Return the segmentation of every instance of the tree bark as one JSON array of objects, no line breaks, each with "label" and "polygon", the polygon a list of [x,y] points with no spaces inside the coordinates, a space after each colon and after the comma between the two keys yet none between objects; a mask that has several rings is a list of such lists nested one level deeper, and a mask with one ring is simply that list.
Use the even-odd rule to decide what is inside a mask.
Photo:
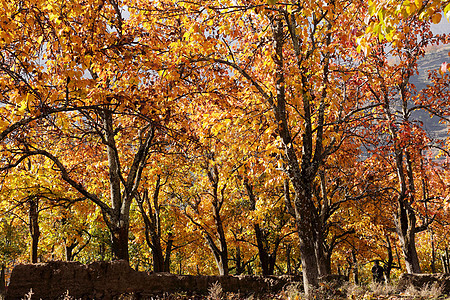
[{"label": "tree bark", "polygon": [[[142,129],[139,138],[139,144],[129,169],[127,180],[123,176],[118,151],[116,144],[115,137],[116,133],[114,129],[113,112],[107,108],[101,110],[103,119],[103,140],[106,147],[109,175],[110,197],[111,207],[104,204],[101,206],[104,219],[110,231],[112,252],[114,259],[129,260],[128,245],[129,223],[129,214],[132,201],[136,197],[142,174],[154,134],[154,130],[150,125]],[[146,134],[142,133],[146,130]]]},{"label": "tree bark", "polygon": [[353,271],[354,283],[357,285],[359,285],[359,279],[358,264],[355,252],[353,249],[351,253],[352,255],[352,263]]},{"label": "tree bark", "polygon": [[[408,273],[421,273],[415,242],[416,226],[416,219],[415,212],[412,206],[415,196],[415,192],[412,162],[409,151],[403,144],[399,137],[398,130],[395,125],[396,121],[390,107],[390,97],[386,91],[384,91],[384,100],[383,107],[386,120],[388,121],[390,134],[393,140],[393,150],[399,188],[399,193],[397,197],[397,212],[395,216],[396,229],[404,256],[406,267]],[[409,122],[407,109],[408,103],[408,98],[406,90],[406,85],[409,79],[407,76],[403,83],[399,85],[400,93],[402,101],[402,122]]]},{"label": "tree bark", "polygon": [[74,243],[70,245],[65,245],[65,260],[68,261],[73,261],[73,251],[76,246],[76,244]]},{"label": "tree bark", "polygon": [[288,244],[286,247],[286,272],[289,276],[290,275],[292,274],[291,259],[291,251],[292,247],[291,244]]},{"label": "tree bark", "polygon": [[115,225],[110,227],[111,245],[113,258],[117,260],[124,260],[129,261],[128,243],[129,231],[129,227],[128,222],[120,221],[115,224]]},{"label": "tree bark", "polygon": [[38,200],[37,198],[33,198],[29,199],[29,228],[32,242],[31,243],[30,255],[31,263],[37,263],[38,261],[38,246],[40,234],[40,231],[38,219],[39,215]]},{"label": "tree bark", "polygon": [[245,264],[243,263],[241,253],[240,247],[239,244],[236,248],[236,275],[240,275],[244,273],[245,271]]},{"label": "tree bark", "polygon": [[283,60],[284,34],[282,18],[276,17],[272,22],[272,29],[274,42],[275,54],[273,58],[276,66],[275,75],[275,80],[277,93],[276,98],[276,104],[272,103],[276,120],[278,123],[278,131],[284,147],[284,154],[287,167],[288,176],[293,186],[295,194],[294,201],[294,206],[297,231],[300,241],[300,248],[302,264],[303,282],[306,295],[310,296],[313,288],[317,287],[319,274],[316,246],[319,236],[317,230],[318,226],[317,217],[317,212],[312,197],[312,185],[318,166],[319,161],[313,163],[312,154],[313,148],[312,146],[313,140],[311,110],[308,94],[303,96],[303,105],[305,117],[305,131],[302,136],[303,140],[302,163],[300,168],[299,162],[294,148],[292,139],[287,121],[284,71]]},{"label": "tree bark", "polygon": [[164,264],[164,272],[169,272],[170,274],[170,268],[171,256],[173,245],[173,237],[172,233],[169,233],[168,236],[168,240],[166,246]]}]

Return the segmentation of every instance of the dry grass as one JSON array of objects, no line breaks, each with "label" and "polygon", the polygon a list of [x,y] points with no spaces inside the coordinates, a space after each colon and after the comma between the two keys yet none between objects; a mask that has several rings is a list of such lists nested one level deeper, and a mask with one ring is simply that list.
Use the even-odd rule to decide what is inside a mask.
[{"label": "dry grass", "polygon": [[420,297],[426,299],[439,299],[439,297],[442,297],[443,288],[440,284],[436,282],[436,283],[430,285],[426,285],[425,287],[419,289],[413,286],[408,287],[403,294],[406,296],[415,297]]},{"label": "dry grass", "polygon": [[208,290],[208,295],[207,299],[210,300],[222,300],[224,295],[222,287],[219,282],[215,282],[215,283],[211,285],[211,286]]},{"label": "dry grass", "polygon": [[[411,286],[405,292],[399,292],[396,286],[391,284],[386,284],[372,283],[368,285],[356,285],[352,283],[347,283],[338,288],[331,288],[325,284],[313,292],[313,299],[328,300],[345,300],[349,299],[356,300],[380,300],[384,299],[395,300],[423,300],[427,299],[444,300],[450,300],[450,297],[442,294],[443,288],[441,285],[437,284],[430,285],[420,289],[415,288]],[[291,285],[286,287],[283,291],[279,293],[276,299],[291,300],[300,300],[307,299],[298,285]]]},{"label": "dry grass", "polygon": [[[450,297],[442,294],[443,290],[443,286],[437,283],[423,287],[419,289],[411,286],[402,292],[397,291],[396,285],[372,283],[368,285],[356,285],[352,283],[345,283],[341,286],[325,283],[313,291],[313,299],[322,300],[423,300],[427,299],[438,300],[450,300]],[[242,295],[224,292],[219,282],[217,282],[210,286],[207,295],[202,295],[189,296],[185,294],[168,294],[146,298],[139,297],[140,299],[165,300],[255,300],[259,299],[288,300],[306,300],[301,284],[297,283],[290,284],[277,294],[257,295]],[[133,300],[137,299],[136,295],[132,294],[119,296],[118,300]],[[75,298],[71,297],[68,291],[58,299],[65,300],[75,300]],[[31,289],[21,300],[31,300],[34,293]]]},{"label": "dry grass", "polygon": [[26,295],[25,293],[24,298],[20,299],[23,300],[31,300],[33,294],[34,294],[31,288],[30,290]]}]

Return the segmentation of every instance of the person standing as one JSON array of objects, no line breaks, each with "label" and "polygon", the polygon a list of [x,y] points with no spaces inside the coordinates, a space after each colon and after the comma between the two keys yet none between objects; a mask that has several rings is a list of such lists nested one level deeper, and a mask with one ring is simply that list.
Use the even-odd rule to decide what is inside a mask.
[{"label": "person standing", "polygon": [[377,260],[375,260],[372,269],[373,281],[377,283],[384,283],[384,269],[383,267],[379,265],[379,261]]}]

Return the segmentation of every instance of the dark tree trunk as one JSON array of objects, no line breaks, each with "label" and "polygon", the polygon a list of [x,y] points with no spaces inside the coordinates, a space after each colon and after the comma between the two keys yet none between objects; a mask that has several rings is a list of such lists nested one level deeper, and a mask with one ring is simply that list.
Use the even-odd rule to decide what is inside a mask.
[{"label": "dark tree trunk", "polygon": [[5,267],[6,266],[2,265],[0,275],[0,299],[5,299],[6,293],[6,282],[5,271]]},{"label": "dark tree trunk", "polygon": [[111,244],[113,259],[116,260],[124,260],[129,261],[128,244],[128,239],[129,229],[128,224],[123,224],[121,227],[119,223],[119,226],[111,228],[110,227],[111,235]]},{"label": "dark tree trunk", "polygon": [[353,275],[354,283],[357,285],[359,285],[359,279],[358,264],[356,256],[354,249],[351,253],[352,255],[352,259]]},{"label": "dark tree trunk", "polygon": [[[252,83],[274,113],[274,123],[277,127],[277,133],[281,141],[284,165],[283,167],[294,189],[294,199],[292,207],[296,210],[294,214],[296,221],[297,231],[300,241],[300,248],[304,286],[307,297],[313,296],[311,287],[318,287],[318,281],[319,273],[324,273],[324,264],[320,263],[323,250],[320,245],[323,241],[318,214],[312,194],[312,187],[319,169],[322,168],[328,155],[337,149],[338,144],[334,138],[326,142],[323,137],[326,125],[325,116],[327,105],[329,79],[330,53],[322,53],[314,48],[305,53],[298,32],[298,25],[294,14],[275,13],[269,16],[272,42],[274,52],[272,56],[274,64],[273,77],[274,85],[267,93],[265,88],[239,65],[233,62],[217,58],[215,61],[232,67]],[[286,86],[290,86],[285,79],[284,55],[286,47],[292,46],[296,60],[297,76],[299,85],[293,88],[296,92],[293,98],[297,97],[298,103],[297,109],[301,112],[297,120],[301,123],[302,131],[293,133],[289,124],[289,115],[286,109],[288,102],[286,95]],[[321,57],[321,83],[311,84],[311,71],[305,62],[316,54]],[[311,39],[319,39],[324,47],[331,44],[332,26],[331,20],[323,19],[327,23],[327,33],[319,33],[318,26],[312,26]],[[299,144],[303,145],[301,150],[295,147]],[[317,92],[317,86],[321,86],[321,91]],[[294,67],[292,63],[288,68]]]},{"label": "dark tree trunk", "polygon": [[[274,251],[270,252],[270,243],[263,229],[261,228],[259,223],[254,223],[253,226],[255,233],[256,242],[263,276],[273,275],[275,267],[277,254],[279,245],[281,241],[281,237],[276,237],[273,246],[273,250]],[[244,180],[244,185],[247,191],[248,196],[251,204],[251,209],[254,210],[256,209],[256,203],[257,201],[253,191],[253,186],[249,183],[247,177]]]},{"label": "dark tree trunk", "polygon": [[154,272],[164,272],[164,259],[163,255],[162,250],[160,247],[152,249],[153,264]]},{"label": "dark tree trunk", "polygon": [[228,250],[224,227],[221,214],[221,210],[224,202],[224,194],[225,186],[221,189],[221,194],[219,197],[219,173],[218,169],[216,165],[212,166],[207,166],[207,172],[208,178],[211,184],[212,190],[212,213],[215,225],[215,227],[218,239],[218,247],[212,237],[208,232],[205,237],[208,244],[213,254],[219,271],[219,275],[229,275],[229,267]]},{"label": "dark tree trunk", "polygon": [[76,244],[74,243],[70,245],[66,245],[65,248],[65,257],[66,261],[72,261],[73,259],[73,251],[76,246]]},{"label": "dark tree trunk", "polygon": [[[161,242],[162,238],[162,234],[160,222],[160,212],[159,197],[161,186],[161,179],[158,175],[151,204],[149,194],[147,190],[142,195],[138,194],[137,199],[139,209],[144,221],[146,241],[152,252],[153,262],[153,272],[169,272],[169,267],[166,267],[166,259],[170,260],[170,254],[172,243],[172,236],[170,233],[167,246],[166,244],[166,258],[165,256]],[[144,203],[146,203],[148,212],[144,207]],[[167,253],[168,249],[170,253]],[[168,260],[167,263],[170,264]]]},{"label": "dark tree trunk", "polygon": [[239,246],[237,246],[236,249],[236,275],[240,275],[244,273],[245,271],[245,265],[242,260],[241,251]]},{"label": "dark tree trunk", "polygon": [[[301,63],[302,56],[296,31],[297,26],[294,18],[285,18],[293,46],[298,59],[299,75],[304,90],[302,92],[304,130],[302,134],[302,154],[300,163],[295,150],[288,122],[288,116],[286,110],[286,96],[283,57],[283,51],[285,40],[285,35],[282,17],[275,17],[271,22],[274,44],[274,54],[273,58],[275,65],[276,100],[268,99],[273,108],[278,127],[278,132],[284,148],[284,159],[288,176],[292,184],[295,193],[294,202],[295,216],[298,234],[300,241],[300,250],[302,262],[302,268],[304,287],[307,297],[311,296],[312,288],[318,287],[318,277],[324,270],[321,261],[324,257],[317,257],[323,255],[321,226],[318,217],[318,212],[313,199],[313,183],[319,169],[326,158],[323,142],[325,107],[326,87],[318,98],[312,96],[312,92],[308,90],[309,85],[305,70]],[[317,121],[313,121],[312,102],[317,99],[320,103],[316,112]],[[325,58],[323,72],[324,84],[327,80],[329,59]],[[330,44],[330,35],[326,35],[324,43]],[[317,124],[314,131],[313,124]]]},{"label": "dark tree trunk", "polygon": [[33,198],[29,200],[29,228],[32,242],[31,243],[30,256],[32,264],[33,263],[37,263],[38,261],[38,246],[40,234],[39,222],[38,221],[39,213],[38,206],[38,202],[37,198]]},{"label": "dark tree trunk", "polygon": [[154,128],[148,125],[139,138],[139,144],[133,158],[131,165],[129,165],[128,175],[126,179],[123,177],[119,155],[115,139],[116,132],[113,119],[113,112],[107,107],[101,111],[103,119],[103,139],[105,144],[108,163],[110,196],[110,207],[85,191],[83,192],[89,195],[92,200],[101,207],[104,219],[110,231],[112,254],[114,259],[119,259],[129,261],[128,244],[130,209],[131,204],[137,195],[142,175],[154,135]]},{"label": "dark tree trunk", "polygon": [[292,247],[289,243],[286,247],[286,272],[289,276],[290,275],[292,274],[291,259],[291,253]]},{"label": "dark tree trunk", "polygon": [[259,256],[262,272],[263,275],[265,276],[269,275],[273,275],[273,267],[271,271],[271,266],[270,257],[268,252],[265,246],[263,241],[264,237],[263,238],[263,233],[259,225],[260,224],[254,224],[255,235],[257,243],[257,245]]},{"label": "dark tree trunk", "polygon": [[262,275],[266,276],[275,274],[274,273],[277,255],[279,240],[276,240],[273,246],[274,248],[272,252],[269,252],[269,247],[267,246],[269,242],[263,233],[258,223],[254,225],[254,226],[257,243],[258,252],[262,271]]},{"label": "dark tree trunk", "polygon": [[[398,205],[396,217],[396,229],[404,256],[406,267],[408,273],[421,273],[415,242],[416,228],[416,217],[414,209],[412,206],[415,200],[415,194],[414,175],[411,154],[410,150],[400,139],[396,125],[396,117],[392,112],[390,106],[390,96],[385,90],[383,98],[384,99],[383,108],[386,119],[389,123],[389,131],[393,140],[393,149],[399,187],[399,193],[397,201]],[[408,69],[407,73],[402,74],[404,80],[398,86],[398,90],[400,94],[402,107],[401,117],[401,121],[405,123],[409,123],[409,109],[410,95],[407,88],[412,73]],[[412,63],[416,58],[410,57]]]},{"label": "dark tree trunk", "polygon": [[406,157],[406,163],[407,169],[405,175],[404,164],[404,157],[402,149],[396,149],[396,164],[400,187],[400,194],[398,197],[398,204],[396,220],[396,227],[405,261],[406,268],[408,273],[421,273],[415,242],[416,226],[416,217],[414,209],[412,206],[414,199],[415,190],[413,181],[412,164],[408,151],[405,149]]},{"label": "dark tree trunk", "polygon": [[393,253],[391,244],[390,239],[388,235],[386,235],[387,248],[388,254],[388,259],[386,265],[384,266],[384,270],[386,277],[387,282],[389,283],[390,281],[390,275],[393,265]]},{"label": "dark tree trunk", "polygon": [[171,251],[172,253],[173,243],[173,237],[172,233],[169,233],[168,236],[168,240],[166,246],[164,263],[164,267],[163,272],[168,272],[170,273]]},{"label": "dark tree trunk", "polygon": [[415,228],[416,220],[415,213],[412,208],[405,208],[405,201],[399,201],[397,231],[405,261],[406,269],[408,273],[421,273],[417,252],[415,242]]}]

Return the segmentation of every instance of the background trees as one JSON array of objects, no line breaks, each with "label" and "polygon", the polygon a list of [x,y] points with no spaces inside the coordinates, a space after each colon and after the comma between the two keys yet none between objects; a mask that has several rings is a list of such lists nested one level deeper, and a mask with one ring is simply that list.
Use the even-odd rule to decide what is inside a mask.
[{"label": "background trees", "polygon": [[[411,112],[424,108],[446,121],[448,74],[445,67],[432,76],[432,84],[424,93],[415,92],[410,80],[427,45],[446,39],[433,37],[428,28],[428,9],[423,19],[402,17],[392,25],[381,24],[389,10],[376,9],[378,4],[343,1],[314,2],[218,1],[189,2],[159,1],[113,1],[58,3],[23,1],[5,5],[0,34],[0,138],[3,216],[12,212],[24,220],[28,211],[35,246],[43,232],[58,231],[50,240],[64,240],[66,258],[83,260],[98,258],[130,259],[133,266],[160,271],[228,274],[257,271],[265,275],[298,270],[300,261],[306,288],[317,285],[319,276],[339,271],[337,264],[366,264],[376,258],[384,258],[389,268],[396,266],[392,260],[398,243],[402,248],[407,271],[416,273],[421,267],[415,241],[421,229],[428,229],[434,255],[445,245],[438,242],[448,222],[442,212],[447,194],[445,161],[431,158],[433,146],[447,154],[447,143],[432,140]],[[4,224],[20,235],[24,229],[8,216]],[[53,212],[36,219],[39,208]],[[54,256],[62,257],[62,250],[54,249]],[[110,236],[108,241],[103,234],[107,228]],[[374,11],[382,12],[376,21]],[[388,28],[395,25],[395,34]]]}]

